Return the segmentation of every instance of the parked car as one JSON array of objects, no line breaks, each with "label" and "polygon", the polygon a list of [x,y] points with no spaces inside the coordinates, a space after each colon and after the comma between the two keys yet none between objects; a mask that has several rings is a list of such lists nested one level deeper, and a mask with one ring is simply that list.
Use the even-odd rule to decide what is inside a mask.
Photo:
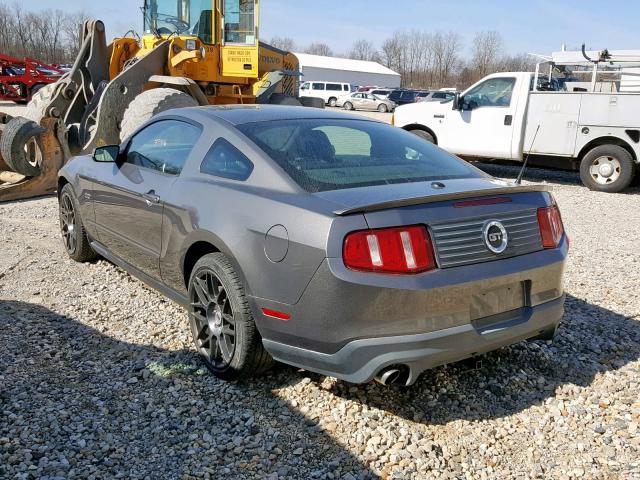
[{"label": "parked car", "polygon": [[444,102],[453,100],[455,96],[455,92],[443,91],[429,91],[426,96],[422,96],[417,98],[416,102]]},{"label": "parked car", "polygon": [[171,109],[150,119],[121,145],[104,146],[69,161],[59,173],[59,207],[61,231],[67,255],[82,262],[100,255],[136,276],[186,308],[195,345],[209,369],[223,379],[237,379],[262,373],[276,360],[355,383],[377,379],[383,383],[412,384],[423,370],[531,338],[552,338],[563,314],[562,276],[568,245],[554,198],[541,186],[516,186],[496,179],[414,135],[386,124],[334,111],[270,105]]},{"label": "parked car", "polygon": [[312,82],[305,82],[300,86],[299,97],[310,97],[323,98],[328,105],[335,107],[339,97],[352,91],[350,84],[346,83],[316,81]]},{"label": "parked car", "polygon": [[425,97],[430,93],[426,91],[412,90],[405,90],[401,89],[392,91],[388,98],[390,100],[394,102],[398,106],[407,104],[414,103],[421,97]]},{"label": "parked car", "polygon": [[388,99],[389,95],[391,94],[392,90],[388,89],[381,89],[378,88],[371,90],[370,93],[380,98]]},{"label": "parked car", "polygon": [[346,110],[376,110],[382,113],[390,112],[394,110],[396,106],[394,103],[389,100],[378,97],[370,93],[365,93],[357,92],[352,94],[340,97],[334,106],[342,107]]}]

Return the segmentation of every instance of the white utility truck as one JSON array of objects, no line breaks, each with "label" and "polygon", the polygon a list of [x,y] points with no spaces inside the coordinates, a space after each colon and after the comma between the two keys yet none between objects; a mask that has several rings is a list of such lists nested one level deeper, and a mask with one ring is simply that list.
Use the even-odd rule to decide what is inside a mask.
[{"label": "white utility truck", "polygon": [[395,111],[393,123],[426,139],[453,153],[466,158],[485,158],[523,161],[529,154],[536,160],[563,168],[579,169],[582,182],[592,190],[619,192],[628,187],[639,169],[640,151],[640,50],[598,51],[585,52],[584,46],[582,52],[557,52],[537,65],[535,73],[498,73],[487,76],[448,102],[417,103],[399,107]]}]

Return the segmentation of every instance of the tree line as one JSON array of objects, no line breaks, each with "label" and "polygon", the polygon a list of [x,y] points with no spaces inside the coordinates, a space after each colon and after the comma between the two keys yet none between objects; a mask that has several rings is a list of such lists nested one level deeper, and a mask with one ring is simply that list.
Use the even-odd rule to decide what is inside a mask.
[{"label": "tree line", "polygon": [[81,33],[81,25],[88,16],[81,12],[69,13],[58,10],[47,10],[39,12],[32,12],[24,10],[18,2],[12,5],[0,4],[0,53],[17,57],[31,57],[49,63],[68,63],[73,62],[80,43]]},{"label": "tree line", "polygon": [[[452,87],[463,89],[490,73],[505,71],[533,71],[536,61],[530,56],[525,54],[511,55],[506,52],[504,42],[499,32],[493,31],[478,32],[473,38],[470,48],[470,55],[464,55],[465,46],[461,36],[455,32],[430,32],[422,30],[399,30],[383,42],[381,48],[377,48],[372,42],[366,39],[356,40],[348,52],[336,55],[326,43],[316,42],[300,49],[303,53],[331,56],[378,62],[400,74],[403,87],[418,88],[433,88]],[[293,39],[286,37],[273,37],[270,42],[274,46],[287,50],[297,51],[297,47]]]}]

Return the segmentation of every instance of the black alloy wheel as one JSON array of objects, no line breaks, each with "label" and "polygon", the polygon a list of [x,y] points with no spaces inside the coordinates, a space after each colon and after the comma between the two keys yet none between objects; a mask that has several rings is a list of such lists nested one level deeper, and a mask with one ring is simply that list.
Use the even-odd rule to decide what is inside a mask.
[{"label": "black alloy wheel", "polygon": [[190,291],[190,302],[191,308],[190,315],[195,343],[198,350],[207,360],[214,372],[221,372],[227,370],[230,366],[234,355],[236,344],[236,323],[232,306],[225,288],[220,280],[212,270],[206,268],[199,271],[192,279]]}]

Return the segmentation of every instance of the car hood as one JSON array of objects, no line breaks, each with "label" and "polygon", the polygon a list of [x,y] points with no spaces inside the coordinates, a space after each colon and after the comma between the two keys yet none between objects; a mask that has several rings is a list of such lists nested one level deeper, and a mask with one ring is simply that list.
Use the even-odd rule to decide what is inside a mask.
[{"label": "car hood", "polygon": [[[342,206],[333,210],[335,215],[346,215],[356,213],[360,213],[412,205],[457,199],[535,191],[548,191],[547,187],[538,185],[526,186],[518,185],[494,178],[481,178],[474,178],[421,182],[363,187],[314,193],[315,196]],[[436,184],[444,185],[443,188]]]}]

